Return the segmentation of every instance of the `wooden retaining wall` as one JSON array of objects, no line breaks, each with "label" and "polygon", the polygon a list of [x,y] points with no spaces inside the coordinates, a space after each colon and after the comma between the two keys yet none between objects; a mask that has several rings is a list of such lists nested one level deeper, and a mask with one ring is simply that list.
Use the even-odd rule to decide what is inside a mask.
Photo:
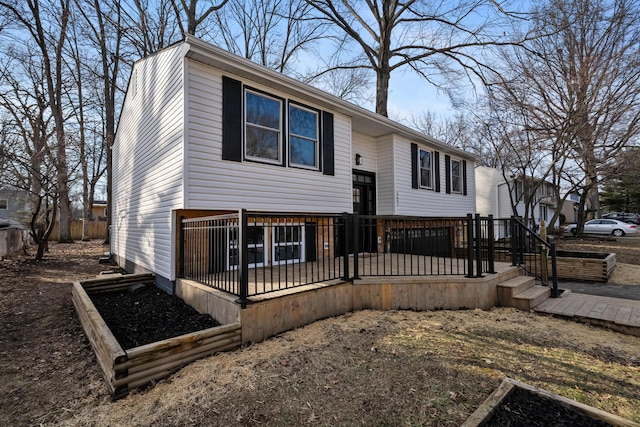
[{"label": "wooden retaining wall", "polygon": [[101,278],[73,283],[72,300],[82,326],[93,348],[110,392],[115,399],[125,396],[131,391],[152,381],[165,378],[179,368],[191,362],[218,352],[234,349],[241,345],[241,328],[239,322],[220,326],[129,349],[123,349],[113,335],[90,299],[89,294],[96,292],[108,292],[124,289],[133,284],[143,283],[153,285],[154,279],[150,273]]},{"label": "wooden retaining wall", "polygon": [[[559,279],[592,281],[599,282],[607,282],[616,266],[616,253],[611,253],[603,258],[593,258],[565,256],[559,256],[556,258],[557,262],[557,275]],[[539,276],[541,267],[533,264],[540,260],[540,256],[526,254],[525,257],[526,266],[529,271],[535,271]],[[495,261],[511,261],[511,256],[510,252],[496,251]],[[549,258],[547,271],[551,274],[551,259]]]}]

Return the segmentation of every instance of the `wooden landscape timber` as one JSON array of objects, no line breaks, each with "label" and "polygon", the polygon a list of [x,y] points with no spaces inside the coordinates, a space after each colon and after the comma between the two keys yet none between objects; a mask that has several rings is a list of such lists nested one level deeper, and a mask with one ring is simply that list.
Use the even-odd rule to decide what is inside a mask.
[{"label": "wooden landscape timber", "polygon": [[[572,252],[562,251],[557,251],[557,275],[558,279],[591,281],[596,282],[607,282],[616,266],[616,253],[610,253]],[[540,265],[534,265],[540,262],[540,254],[525,254],[525,259],[527,270],[540,275]],[[508,251],[496,251],[495,261],[511,261],[511,253]],[[548,261],[547,270],[550,275],[551,269],[551,260],[549,257]]]},{"label": "wooden landscape timber", "polygon": [[120,290],[136,284],[153,284],[154,280],[151,274],[124,275],[110,276],[73,283],[72,300],[82,326],[93,348],[112,397],[116,399],[126,396],[130,391],[154,381],[167,377],[181,367],[198,359],[223,351],[231,350],[239,347],[241,343],[241,328],[239,322],[211,328],[129,349],[123,349],[113,335],[90,299],[89,294],[94,293]]},{"label": "wooden landscape timber", "polygon": [[635,422],[567,398],[516,380],[506,377],[500,385],[485,401],[462,425],[462,427],[480,427],[487,424],[491,419],[496,410],[507,398],[512,393],[515,388],[519,388],[528,391],[541,397],[555,402],[560,405],[582,414],[591,419],[602,421],[616,427],[640,427],[640,424]]}]

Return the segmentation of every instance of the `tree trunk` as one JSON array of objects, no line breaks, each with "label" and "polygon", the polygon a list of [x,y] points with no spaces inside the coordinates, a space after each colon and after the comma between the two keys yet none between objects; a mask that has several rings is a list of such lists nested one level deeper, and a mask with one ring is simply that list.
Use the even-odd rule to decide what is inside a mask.
[{"label": "tree trunk", "polygon": [[377,70],[376,93],[376,113],[380,114],[388,118],[388,110],[387,106],[388,102],[388,91],[390,78],[390,74],[389,67],[385,66]]}]

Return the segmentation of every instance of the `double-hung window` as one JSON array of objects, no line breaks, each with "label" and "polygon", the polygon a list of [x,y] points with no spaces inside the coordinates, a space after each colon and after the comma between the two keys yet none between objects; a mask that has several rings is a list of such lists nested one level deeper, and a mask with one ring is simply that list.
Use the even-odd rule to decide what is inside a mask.
[{"label": "double-hung window", "polygon": [[8,208],[8,200],[6,199],[0,199],[0,210],[7,210]]},{"label": "double-hung window", "polygon": [[245,90],[245,154],[247,158],[271,163],[282,164],[282,143],[283,139],[282,130],[282,100],[249,90]]},{"label": "double-hung window", "polygon": [[319,169],[319,112],[290,103],[289,106],[289,141],[290,165],[314,169]]},{"label": "double-hung window", "polygon": [[433,154],[432,152],[420,149],[419,152],[419,165],[420,187],[429,189],[433,188]]},{"label": "double-hung window", "polygon": [[462,193],[462,188],[461,161],[452,159],[451,162],[451,189],[453,193]]}]

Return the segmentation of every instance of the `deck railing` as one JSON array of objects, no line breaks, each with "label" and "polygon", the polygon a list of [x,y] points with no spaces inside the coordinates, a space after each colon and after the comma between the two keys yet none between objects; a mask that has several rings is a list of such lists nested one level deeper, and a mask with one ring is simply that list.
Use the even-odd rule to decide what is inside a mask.
[{"label": "deck railing", "polygon": [[[557,271],[556,250],[555,243],[549,242],[542,238],[530,227],[525,224],[520,218],[514,217],[510,218],[511,228],[511,235],[510,244],[512,265],[521,267],[529,276],[532,276],[539,280],[543,286],[549,286],[551,289],[551,296],[555,298],[559,296],[557,277]],[[551,269],[549,272],[549,262]]]},{"label": "deck railing", "polygon": [[180,276],[238,296],[238,302],[245,304],[249,297],[337,279],[347,281],[364,276],[402,276],[463,275],[467,277],[481,277],[486,273],[494,273],[494,220],[476,215],[456,218],[438,217],[380,216],[363,216],[356,214],[305,214],[250,212],[242,209],[239,213],[181,220],[180,253]]}]

